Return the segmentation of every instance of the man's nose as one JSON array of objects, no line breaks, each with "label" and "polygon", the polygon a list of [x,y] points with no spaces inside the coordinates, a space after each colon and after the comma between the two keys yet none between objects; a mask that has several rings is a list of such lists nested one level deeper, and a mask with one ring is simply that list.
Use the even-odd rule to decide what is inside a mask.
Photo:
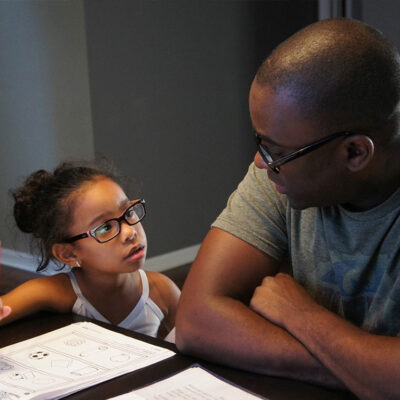
[{"label": "man's nose", "polygon": [[268,167],[264,160],[261,156],[259,152],[260,151],[257,151],[254,157],[254,163],[257,168],[263,169],[267,169]]}]

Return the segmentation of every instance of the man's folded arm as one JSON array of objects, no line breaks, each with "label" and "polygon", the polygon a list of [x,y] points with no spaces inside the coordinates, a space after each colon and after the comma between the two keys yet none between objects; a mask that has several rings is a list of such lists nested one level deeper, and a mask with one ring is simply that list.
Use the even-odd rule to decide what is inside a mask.
[{"label": "man's folded arm", "polygon": [[256,290],[250,304],[252,308],[262,316],[291,333],[296,338],[318,359],[353,392],[361,399],[365,400],[392,399],[400,399],[400,389],[398,383],[400,375],[400,336],[393,337],[371,334],[354,325],[317,304],[307,292],[290,276],[286,274],[279,274],[274,277],[267,277]]},{"label": "man's folded arm", "polygon": [[271,323],[250,309],[248,305],[255,289],[262,281],[265,276],[276,274],[280,266],[279,262],[245,242],[228,233],[217,228],[212,228],[206,237],[202,245],[185,283],[182,293],[176,321],[177,330],[176,337],[176,344],[181,351],[213,361],[264,374],[288,377],[333,387],[341,387],[337,380],[308,351],[304,346],[285,330]]}]

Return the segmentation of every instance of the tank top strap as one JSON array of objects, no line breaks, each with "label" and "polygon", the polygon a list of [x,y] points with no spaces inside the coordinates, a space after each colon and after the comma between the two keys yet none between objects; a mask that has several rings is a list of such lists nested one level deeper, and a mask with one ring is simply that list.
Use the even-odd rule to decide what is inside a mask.
[{"label": "tank top strap", "polygon": [[79,286],[75,276],[73,272],[71,270],[67,275],[69,276],[71,284],[74,290],[77,297],[82,298],[80,299],[84,298],[84,297]]},{"label": "tank top strap", "polygon": [[149,284],[147,276],[145,271],[141,269],[139,269],[139,273],[141,278],[142,286],[142,298],[144,301],[145,302],[148,300],[149,296]]},{"label": "tank top strap", "polygon": [[147,306],[151,308],[155,315],[161,320],[163,320],[164,316],[163,312],[161,310],[157,304],[150,298],[149,293],[149,284],[147,276],[144,270],[139,270],[142,281],[142,298],[144,302]]},{"label": "tank top strap", "polygon": [[68,274],[72,287],[77,297],[77,299],[73,307],[72,311],[77,314],[90,317],[103,322],[110,323],[90,302],[86,299],[81,290],[74,274],[71,270]]}]

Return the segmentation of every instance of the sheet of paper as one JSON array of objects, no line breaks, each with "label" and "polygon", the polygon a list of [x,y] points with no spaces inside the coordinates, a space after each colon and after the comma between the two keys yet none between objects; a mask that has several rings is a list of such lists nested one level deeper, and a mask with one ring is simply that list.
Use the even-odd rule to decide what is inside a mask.
[{"label": "sheet of paper", "polygon": [[69,394],[98,383],[152,364],[175,355],[173,351],[144,342],[107,329],[90,322],[79,322],[53,331],[0,349],[0,399],[19,399],[23,400],[34,399],[51,399],[63,397]]},{"label": "sheet of paper", "polygon": [[264,397],[253,394],[216,376],[199,366],[193,366],[167,378],[140,389],[113,398],[112,400],[202,400],[248,400],[265,399]]}]

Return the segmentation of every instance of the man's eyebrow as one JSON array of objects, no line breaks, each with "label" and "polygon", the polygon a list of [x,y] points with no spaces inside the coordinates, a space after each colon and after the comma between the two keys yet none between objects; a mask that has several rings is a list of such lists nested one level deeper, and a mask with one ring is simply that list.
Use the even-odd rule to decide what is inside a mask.
[{"label": "man's eyebrow", "polygon": [[285,147],[280,144],[276,142],[268,137],[259,133],[253,128],[253,133],[263,141],[266,142],[271,145],[279,147]]}]

